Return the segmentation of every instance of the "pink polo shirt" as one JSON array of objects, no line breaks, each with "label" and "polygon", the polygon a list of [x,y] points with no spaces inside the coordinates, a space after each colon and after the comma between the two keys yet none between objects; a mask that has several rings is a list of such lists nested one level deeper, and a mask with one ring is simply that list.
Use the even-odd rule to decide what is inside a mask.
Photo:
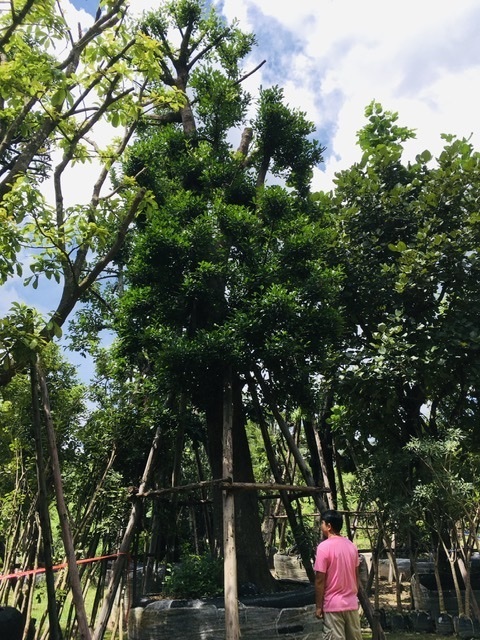
[{"label": "pink polo shirt", "polygon": [[348,538],[341,536],[332,536],[318,544],[314,566],[314,570],[326,574],[323,610],[329,612],[358,610],[357,590],[358,591],[356,572],[360,561],[357,548]]}]

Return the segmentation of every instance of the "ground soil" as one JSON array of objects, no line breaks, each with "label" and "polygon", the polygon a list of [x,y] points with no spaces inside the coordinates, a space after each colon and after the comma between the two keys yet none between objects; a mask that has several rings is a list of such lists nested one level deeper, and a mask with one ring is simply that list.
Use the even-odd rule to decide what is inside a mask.
[{"label": "ground soil", "polygon": [[[384,581],[380,581],[378,591],[378,608],[382,608],[391,610],[397,608],[397,600],[395,588],[395,584]],[[411,599],[410,584],[409,582],[401,582],[401,591],[400,598],[403,611],[407,611],[413,608]],[[372,593],[368,596],[370,600],[376,607],[375,596],[372,589]]]}]

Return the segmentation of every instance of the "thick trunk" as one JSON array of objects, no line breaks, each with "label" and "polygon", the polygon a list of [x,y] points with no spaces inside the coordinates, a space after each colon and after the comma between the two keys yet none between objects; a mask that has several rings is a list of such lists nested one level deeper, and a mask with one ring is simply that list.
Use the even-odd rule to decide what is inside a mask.
[{"label": "thick trunk", "polygon": [[[256,491],[248,490],[235,492],[235,504],[237,539],[237,564],[239,585],[254,584],[259,590],[271,590],[273,586],[273,578],[270,573],[262,537]],[[254,483],[250,452],[245,431],[245,419],[241,394],[241,384],[235,379],[233,394],[233,421],[234,481]],[[222,429],[223,425],[221,385],[218,385],[217,391],[212,393],[206,412],[208,432],[208,455],[214,480],[222,477]],[[213,513],[216,542],[223,540],[222,517],[222,490],[218,487],[213,489]]]},{"label": "thick trunk", "polygon": [[[236,508],[237,550],[238,576],[239,585],[246,585],[252,583],[258,588],[263,591],[271,590],[274,586],[274,581],[268,566],[268,561],[262,535],[258,506],[258,491],[239,491],[235,494]],[[239,482],[255,482],[249,446],[245,429],[246,418],[245,417],[242,396],[242,384],[237,378],[234,385],[233,398],[234,411],[233,420],[233,439],[234,481]]]}]

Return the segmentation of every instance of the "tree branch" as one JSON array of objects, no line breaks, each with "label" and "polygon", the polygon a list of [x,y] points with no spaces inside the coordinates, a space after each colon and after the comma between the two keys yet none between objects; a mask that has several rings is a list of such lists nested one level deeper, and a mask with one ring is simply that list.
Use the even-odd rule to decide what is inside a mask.
[{"label": "tree branch", "polygon": [[37,0],[27,0],[27,1],[18,14],[14,12],[12,5],[12,23],[6,30],[0,39],[0,50],[2,50],[8,42],[10,38],[15,31],[21,24],[28,13],[29,13],[36,1]]}]

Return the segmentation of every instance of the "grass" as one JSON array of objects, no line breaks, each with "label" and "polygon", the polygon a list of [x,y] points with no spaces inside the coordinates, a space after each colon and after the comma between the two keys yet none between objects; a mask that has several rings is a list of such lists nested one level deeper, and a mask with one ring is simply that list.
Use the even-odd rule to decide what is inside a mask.
[{"label": "grass", "polygon": [[[35,590],[32,605],[32,610],[31,617],[39,623],[44,615],[46,615],[47,607],[47,595],[45,583],[35,584]],[[63,607],[60,619],[60,627],[64,633],[67,624],[71,601],[71,594],[69,594]],[[93,606],[96,588],[92,586],[88,591],[85,601],[85,605],[88,618]],[[112,636],[111,631],[107,629],[105,633],[104,640],[110,640]],[[126,629],[124,632],[124,636],[126,639]],[[12,604],[10,601],[6,604]],[[0,640],[4,640],[2,637]]]}]

